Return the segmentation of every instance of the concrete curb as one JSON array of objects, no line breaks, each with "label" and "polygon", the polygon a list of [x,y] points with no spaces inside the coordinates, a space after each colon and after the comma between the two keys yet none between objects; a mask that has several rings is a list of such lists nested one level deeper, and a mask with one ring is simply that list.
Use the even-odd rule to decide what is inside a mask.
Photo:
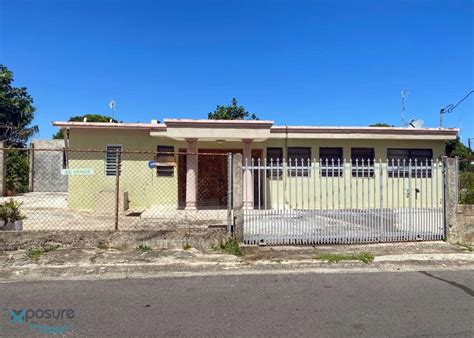
[{"label": "concrete curb", "polygon": [[378,256],[372,263],[368,264],[356,261],[349,261],[337,263],[331,263],[310,259],[294,261],[290,260],[277,262],[265,260],[250,263],[246,262],[215,262],[194,260],[186,262],[123,263],[111,264],[86,264],[48,265],[28,264],[21,266],[4,267],[0,273],[0,283],[42,280],[93,280],[143,278],[188,277],[195,276],[238,275],[269,274],[316,273],[343,273],[386,272],[442,270],[474,270],[474,255],[470,253],[459,253],[455,254],[419,254]]}]

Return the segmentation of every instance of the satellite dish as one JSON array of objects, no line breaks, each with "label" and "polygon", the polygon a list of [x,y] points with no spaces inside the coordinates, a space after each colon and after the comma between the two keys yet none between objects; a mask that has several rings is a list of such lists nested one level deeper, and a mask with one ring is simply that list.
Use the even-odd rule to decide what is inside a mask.
[{"label": "satellite dish", "polygon": [[420,119],[410,119],[409,123],[406,124],[405,127],[410,128],[422,128],[424,123],[424,121]]}]

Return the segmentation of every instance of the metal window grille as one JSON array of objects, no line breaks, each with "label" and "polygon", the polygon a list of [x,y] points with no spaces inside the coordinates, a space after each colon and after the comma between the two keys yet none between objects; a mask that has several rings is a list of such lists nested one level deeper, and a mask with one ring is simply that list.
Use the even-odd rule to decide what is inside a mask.
[{"label": "metal window grille", "polygon": [[432,175],[432,149],[404,149],[390,148],[387,150],[388,168],[388,173],[389,177],[404,177],[406,178],[410,176],[421,178],[430,178]]},{"label": "metal window grille", "polygon": [[320,147],[321,175],[325,177],[337,177],[342,176],[343,172],[343,168],[342,164],[343,160],[343,148],[333,147],[335,148],[329,147]]},{"label": "metal window grille", "polygon": [[175,163],[174,148],[173,146],[160,146],[160,144],[157,148],[157,176],[170,177],[174,177],[174,170],[175,166],[172,164]]},{"label": "metal window grille", "polygon": [[[108,176],[116,176],[117,170],[117,157],[122,151],[122,145],[107,145],[106,147],[105,162],[105,175]],[[120,170],[119,175],[121,175],[122,171],[122,166],[120,165]],[[122,164],[121,163],[121,159],[119,159],[119,164]]]},{"label": "metal window grille", "polygon": [[288,147],[289,172],[289,174],[299,176],[307,176],[310,174],[311,162],[311,147]]},{"label": "metal window grille", "polygon": [[273,148],[269,147],[268,149],[267,147],[267,153],[266,162],[271,168],[272,169],[267,169],[266,173],[267,177],[271,177],[276,179],[280,179],[282,177],[283,173],[283,149],[281,148]]},{"label": "metal window grille", "polygon": [[351,148],[352,170],[352,177],[374,177],[374,161],[375,155],[374,148]]}]

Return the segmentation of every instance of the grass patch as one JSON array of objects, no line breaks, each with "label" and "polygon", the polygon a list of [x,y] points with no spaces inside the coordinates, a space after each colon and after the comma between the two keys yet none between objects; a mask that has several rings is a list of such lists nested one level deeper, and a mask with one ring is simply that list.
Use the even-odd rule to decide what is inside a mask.
[{"label": "grass patch", "polygon": [[231,237],[224,242],[221,241],[217,249],[232,255],[239,256],[243,256],[243,254],[241,251],[239,243],[235,238]]},{"label": "grass patch", "polygon": [[52,245],[50,244],[43,247],[32,247],[27,250],[26,255],[30,259],[35,261],[39,259],[40,257],[49,252],[55,251],[58,247],[57,245]]},{"label": "grass patch", "polygon": [[331,263],[337,263],[341,261],[353,260],[357,260],[367,264],[371,263],[374,259],[376,257],[372,254],[367,252],[361,252],[363,253],[349,254],[344,254],[324,253],[314,258],[330,262]]},{"label": "grass patch", "polygon": [[32,247],[34,248],[29,248],[26,253],[26,256],[32,260],[37,260],[42,256],[43,256],[45,252],[43,248],[38,248]]},{"label": "grass patch", "polygon": [[148,252],[152,250],[150,246],[144,244],[140,244],[137,248],[138,251],[143,252]]},{"label": "grass patch", "polygon": [[458,243],[455,244],[464,250],[468,251],[469,252],[474,252],[474,246],[469,245],[458,242]]},{"label": "grass patch", "polygon": [[184,242],[182,246],[183,250],[190,250],[192,248],[191,244],[187,243],[189,242]]}]

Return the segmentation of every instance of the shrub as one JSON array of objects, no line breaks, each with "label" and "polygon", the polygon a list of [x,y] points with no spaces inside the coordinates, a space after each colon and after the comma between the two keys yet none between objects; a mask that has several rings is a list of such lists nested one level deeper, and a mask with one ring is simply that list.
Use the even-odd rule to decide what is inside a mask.
[{"label": "shrub", "polygon": [[29,170],[28,155],[27,151],[12,150],[7,152],[6,157],[6,186],[9,191],[14,194],[19,193],[23,193],[28,192],[29,188]]},{"label": "shrub", "polygon": [[460,202],[462,204],[474,204],[474,172],[461,172],[459,177],[460,183],[460,188],[459,192]]},{"label": "shrub", "polygon": [[12,197],[11,199],[3,204],[0,204],[0,218],[3,222],[7,223],[11,222],[12,223],[16,221],[20,221],[24,219],[25,217],[22,213],[20,209],[22,203],[15,201]]}]

